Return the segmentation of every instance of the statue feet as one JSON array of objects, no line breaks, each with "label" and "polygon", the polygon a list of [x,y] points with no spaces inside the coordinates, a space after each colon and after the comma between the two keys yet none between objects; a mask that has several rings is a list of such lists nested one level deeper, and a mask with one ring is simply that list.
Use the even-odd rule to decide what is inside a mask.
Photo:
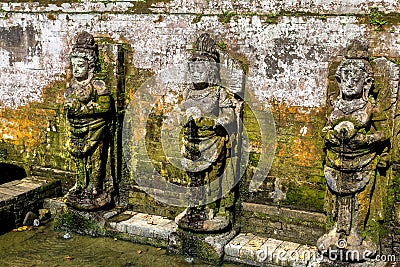
[{"label": "statue feet", "polygon": [[225,216],[220,215],[214,216],[213,210],[207,207],[202,206],[200,207],[189,207],[175,218],[175,221],[181,229],[197,232],[221,232],[227,230],[231,224],[230,223],[229,214],[223,215]]},{"label": "statue feet", "polygon": [[100,209],[112,204],[112,196],[111,192],[105,191],[99,193],[97,190],[84,190],[74,187],[66,194],[67,204],[79,210],[95,210]]},{"label": "statue feet", "polygon": [[330,260],[334,261],[351,262],[361,262],[366,261],[375,257],[377,252],[377,245],[368,239],[362,240],[362,237],[358,234],[352,233],[348,236],[344,236],[336,232],[336,227],[333,230],[319,238],[317,242],[317,246],[321,254],[322,254]]}]

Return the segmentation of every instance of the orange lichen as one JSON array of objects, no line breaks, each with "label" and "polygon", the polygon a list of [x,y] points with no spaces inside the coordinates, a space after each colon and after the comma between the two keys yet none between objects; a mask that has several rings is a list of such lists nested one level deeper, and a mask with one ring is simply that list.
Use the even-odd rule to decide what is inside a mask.
[{"label": "orange lichen", "polygon": [[293,143],[290,149],[291,153],[293,156],[293,163],[299,166],[303,166],[310,167],[315,166],[315,161],[320,161],[321,159],[322,148],[318,148],[315,144],[315,141],[313,141],[309,139],[303,139],[300,137],[296,137],[293,141]]},{"label": "orange lichen", "polygon": [[41,102],[33,102],[25,106],[19,107],[15,109],[2,107],[0,110],[0,139],[15,145],[24,145],[27,150],[44,141],[44,134],[49,127],[51,122],[57,114],[59,106],[58,105],[63,102],[63,95],[65,86],[65,82],[57,81],[44,88]]}]

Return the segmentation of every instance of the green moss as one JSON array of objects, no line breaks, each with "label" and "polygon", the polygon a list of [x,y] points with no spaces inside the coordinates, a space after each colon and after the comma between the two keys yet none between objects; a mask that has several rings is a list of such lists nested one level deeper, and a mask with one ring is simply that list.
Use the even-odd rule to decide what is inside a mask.
[{"label": "green moss", "polygon": [[249,155],[249,165],[252,166],[257,166],[261,155],[258,153],[250,152]]},{"label": "green moss", "polygon": [[204,15],[203,13],[199,13],[201,14],[197,14],[195,18],[193,19],[192,23],[196,23],[200,22],[202,18]]},{"label": "green moss", "polygon": [[267,14],[265,19],[264,22],[268,24],[276,24],[278,21],[280,17],[279,13],[277,14]]},{"label": "green moss", "polygon": [[380,223],[376,221],[368,220],[364,230],[362,232],[362,238],[365,239],[365,238],[369,239],[373,242],[377,244],[379,244],[380,235],[385,235],[384,230],[385,229],[381,228]]},{"label": "green moss", "polygon": [[223,41],[221,41],[216,44],[218,48],[222,51],[226,51],[227,49],[227,44]]},{"label": "green moss", "polygon": [[77,211],[70,209],[65,209],[62,213],[57,216],[54,221],[54,226],[55,230],[68,230],[82,234],[86,234],[92,236],[105,236],[108,231],[95,220],[92,216],[96,214],[91,214],[89,218]]},{"label": "green moss", "polygon": [[397,65],[400,65],[400,58],[393,58],[389,59],[389,60]]},{"label": "green moss", "polygon": [[182,248],[183,254],[188,255],[195,255],[195,257],[208,264],[211,264],[215,266],[219,266],[223,260],[209,244],[205,242],[205,238],[211,234],[203,234],[193,233],[185,231],[178,229],[177,232],[178,235],[182,241]]},{"label": "green moss", "polygon": [[290,183],[286,195],[286,199],[281,204],[286,205],[294,206],[300,208],[314,211],[323,212],[324,200],[324,196],[325,194],[323,190],[316,188],[312,188],[307,186]]},{"label": "green moss", "polygon": [[247,75],[249,71],[249,64],[247,63],[243,63],[241,64],[242,68],[242,69],[245,75]]},{"label": "green moss", "polygon": [[256,218],[266,219],[270,219],[270,217],[266,214],[259,212],[253,212],[253,216],[258,217]]},{"label": "green moss", "polygon": [[232,17],[238,14],[236,12],[226,11],[222,11],[222,14],[218,16],[220,22],[224,24],[229,23]]},{"label": "green moss", "polygon": [[382,13],[380,12],[379,11],[377,7],[374,7],[370,9],[369,18],[369,24],[375,26],[375,30],[377,31],[381,31],[382,30],[384,25],[388,24],[388,22],[384,17]]}]

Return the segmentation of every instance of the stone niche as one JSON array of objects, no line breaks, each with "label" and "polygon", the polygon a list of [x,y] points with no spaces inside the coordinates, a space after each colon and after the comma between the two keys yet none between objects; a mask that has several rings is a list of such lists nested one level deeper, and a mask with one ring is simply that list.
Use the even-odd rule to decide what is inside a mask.
[{"label": "stone niche", "polygon": [[326,258],[324,264],[331,267],[333,257],[347,266],[365,264],[374,259],[376,255],[391,254],[393,250],[391,238],[393,233],[389,226],[393,218],[396,204],[393,187],[396,187],[398,148],[398,100],[399,66],[383,57],[371,60],[366,57],[366,52],[355,49],[351,47],[346,57],[342,57],[330,65],[331,73],[327,93],[327,123],[323,131],[325,146],[326,157],[324,169],[325,177],[328,184],[325,198],[325,209],[327,213],[327,220],[326,225],[328,233],[320,237],[317,243],[318,248]]}]

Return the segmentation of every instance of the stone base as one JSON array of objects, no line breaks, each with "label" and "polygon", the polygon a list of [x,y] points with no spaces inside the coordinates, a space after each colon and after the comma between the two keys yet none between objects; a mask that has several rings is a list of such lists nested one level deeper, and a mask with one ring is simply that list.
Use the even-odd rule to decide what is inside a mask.
[{"label": "stone base", "polygon": [[338,261],[349,262],[364,262],[375,258],[377,251],[377,245],[367,239],[362,241],[361,235],[355,234],[348,236],[345,239],[341,237],[339,233],[336,232],[336,227],[333,230],[319,238],[317,242],[317,246],[323,255],[330,259],[337,259]]},{"label": "stone base", "polygon": [[238,233],[235,229],[228,232],[220,234],[203,234],[186,231],[178,228],[176,232],[171,234],[167,251],[170,253],[179,254],[199,259],[205,263],[217,265],[222,264],[224,257],[224,248]]},{"label": "stone base", "polygon": [[194,215],[193,208],[187,208],[175,218],[176,224],[182,229],[189,231],[200,233],[215,233],[226,232],[231,225],[229,218],[229,213],[225,216],[210,216],[210,211],[213,215],[213,211],[206,208],[202,209],[195,214]]},{"label": "stone base", "polygon": [[84,194],[77,194],[71,193],[67,194],[66,198],[67,200],[67,204],[72,207],[79,210],[94,210],[103,209],[109,206],[112,206],[112,200],[111,193],[109,192],[103,192],[103,193],[96,195],[88,194],[82,193]]},{"label": "stone base", "polygon": [[75,232],[79,234],[94,236],[101,236],[112,235],[108,229],[110,229],[109,224],[106,219],[104,211],[91,212],[78,210],[74,208],[69,207],[65,208],[57,214],[54,221],[55,223],[55,229],[68,231]]},{"label": "stone base", "polygon": [[118,233],[118,239],[126,240],[149,245],[166,248],[168,246],[168,242],[172,233],[176,232],[177,225],[173,221],[161,216],[147,214],[130,211],[125,211],[125,212],[112,216],[108,221],[112,230]]}]

